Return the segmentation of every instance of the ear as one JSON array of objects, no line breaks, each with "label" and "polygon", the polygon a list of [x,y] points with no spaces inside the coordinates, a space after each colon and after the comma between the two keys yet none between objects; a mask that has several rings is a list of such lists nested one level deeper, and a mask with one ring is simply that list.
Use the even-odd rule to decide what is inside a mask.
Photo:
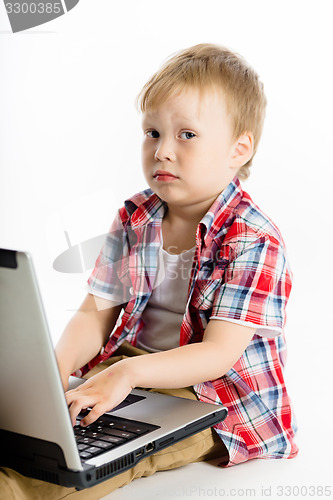
[{"label": "ear", "polygon": [[241,167],[250,160],[253,154],[253,148],[254,144],[253,135],[251,132],[246,132],[239,137],[234,144],[231,158],[231,162],[230,166],[233,168],[239,168]]}]

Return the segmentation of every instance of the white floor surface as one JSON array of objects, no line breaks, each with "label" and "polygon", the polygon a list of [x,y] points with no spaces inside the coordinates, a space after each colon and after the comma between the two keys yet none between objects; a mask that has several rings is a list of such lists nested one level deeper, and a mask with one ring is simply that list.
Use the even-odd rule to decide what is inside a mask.
[{"label": "white floor surface", "polygon": [[157,499],[161,500],[183,498],[195,499],[216,498],[268,498],[272,499],[287,498],[329,498],[333,496],[331,461],[331,447],[325,438],[316,443],[311,441],[299,433],[297,442],[300,447],[300,451],[297,457],[291,460],[254,460],[226,469],[218,468],[209,463],[195,463],[175,470],[156,473],[152,476],[135,480],[130,484],[104,497],[103,500],[126,500],[133,499],[138,500]]}]

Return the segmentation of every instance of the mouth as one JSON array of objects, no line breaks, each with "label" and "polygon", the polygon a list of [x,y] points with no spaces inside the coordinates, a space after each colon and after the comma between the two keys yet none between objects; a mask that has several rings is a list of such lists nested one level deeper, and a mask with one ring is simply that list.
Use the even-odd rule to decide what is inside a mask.
[{"label": "mouth", "polygon": [[178,179],[179,178],[170,172],[162,170],[158,170],[154,173],[153,177],[156,181],[160,182],[173,181]]}]

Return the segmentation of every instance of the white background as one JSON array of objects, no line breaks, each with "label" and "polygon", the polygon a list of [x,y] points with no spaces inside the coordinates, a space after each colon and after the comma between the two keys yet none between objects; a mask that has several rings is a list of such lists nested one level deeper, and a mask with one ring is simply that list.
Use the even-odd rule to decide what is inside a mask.
[{"label": "white background", "polygon": [[[269,100],[264,134],[249,179],[242,186],[280,228],[286,242],[294,275],[294,287],[288,308],[287,334],[289,354],[286,376],[299,424],[300,461],[306,459],[314,484],[332,483],[327,473],[328,445],[332,445],[330,425],[332,417],[331,389],[332,305],[332,222],[331,218],[332,162],[332,11],[330,1],[231,1],[221,0],[181,2],[177,0],[147,2],[142,0],[96,1],[81,0],[69,13],[45,25],[12,35],[4,7],[0,3],[0,247],[30,250],[33,256],[54,341],[58,338],[67,320],[81,301],[86,274],[61,274],[52,269],[53,260],[68,247],[64,232],[68,232],[72,245],[106,232],[114,213],[126,197],[146,187],[140,164],[141,120],[134,104],[137,93],[148,78],[171,53],[197,43],[210,42],[227,46],[242,54],[260,74]],[[305,473],[304,484],[310,484]]]}]

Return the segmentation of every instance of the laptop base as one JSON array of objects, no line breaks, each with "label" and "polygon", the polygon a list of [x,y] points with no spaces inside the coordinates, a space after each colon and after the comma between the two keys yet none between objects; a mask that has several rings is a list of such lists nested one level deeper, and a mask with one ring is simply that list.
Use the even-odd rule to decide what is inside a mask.
[{"label": "laptop base", "polygon": [[63,452],[58,444],[0,429],[0,440],[1,444],[0,457],[0,466],[10,467],[25,476],[67,487],[74,487],[79,490],[93,486],[133,467],[140,461],[148,456],[153,454],[201,431],[204,427],[210,427],[221,421],[221,413],[217,412],[203,418],[175,432],[170,436],[162,437],[119,458],[100,466],[92,466],[82,462],[83,471],[72,471],[67,468]]}]

